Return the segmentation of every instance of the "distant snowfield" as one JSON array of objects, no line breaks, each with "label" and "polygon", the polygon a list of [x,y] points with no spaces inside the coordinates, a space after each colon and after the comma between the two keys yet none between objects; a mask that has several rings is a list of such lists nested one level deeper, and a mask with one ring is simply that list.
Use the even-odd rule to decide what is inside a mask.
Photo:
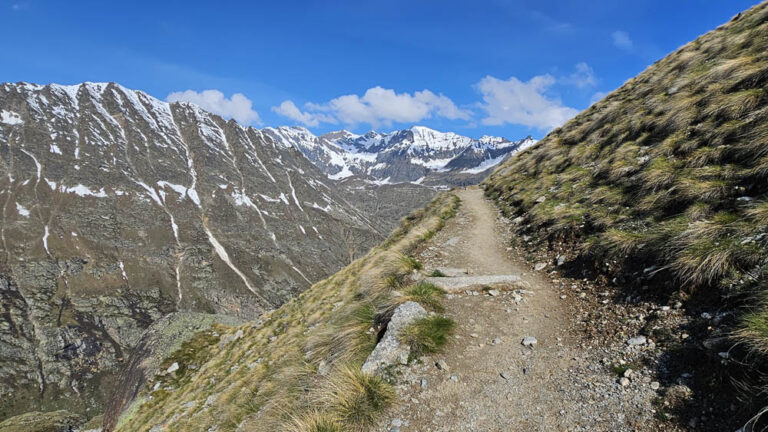
[{"label": "distant snowfield", "polygon": [[369,132],[361,136],[345,130],[328,133],[319,137],[302,127],[290,127],[266,128],[261,131],[271,137],[276,143],[285,147],[298,149],[326,174],[330,180],[340,180],[360,174],[370,184],[422,183],[426,175],[432,172],[452,172],[469,175],[479,174],[492,168],[510,154],[534,145],[536,141],[530,137],[517,141],[510,141],[501,137],[484,136],[479,139],[474,139],[449,132],[442,132],[421,126],[414,126],[409,129],[387,133]]}]

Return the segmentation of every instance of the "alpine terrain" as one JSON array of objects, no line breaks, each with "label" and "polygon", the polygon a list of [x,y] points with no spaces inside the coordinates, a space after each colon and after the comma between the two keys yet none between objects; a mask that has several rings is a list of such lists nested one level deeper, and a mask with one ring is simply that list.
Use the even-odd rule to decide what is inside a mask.
[{"label": "alpine terrain", "polygon": [[386,133],[369,132],[363,135],[357,135],[345,130],[328,133],[318,137],[303,127],[264,128],[262,132],[287,146],[296,148],[302,152],[332,179],[339,180],[355,176],[376,184],[391,184],[408,182],[434,186],[475,184],[487,176],[491,169],[512,153],[526,149],[536,143],[530,136],[515,142],[499,137],[484,136],[479,139],[472,139],[449,132],[443,133],[421,126],[415,126],[408,129]]},{"label": "alpine terrain", "polygon": [[168,357],[126,408],[105,413],[106,430],[340,431],[345,430],[596,430],[600,431],[679,430],[760,430],[760,419],[748,420],[764,406],[766,339],[765,298],[766,248],[766,87],[768,76],[768,3],[763,3],[674,52],[531,147],[503,161],[483,183],[484,192],[475,188],[439,194],[428,206],[404,219],[400,228],[367,255],[256,321],[232,327],[218,325],[202,332]]},{"label": "alpine terrain", "polygon": [[20,412],[64,408],[82,414],[97,415],[113,391],[117,373],[137,345],[144,330],[169,313],[184,311],[224,315],[246,321],[278,306],[350,262],[383,238],[378,224],[352,205],[300,152],[280,144],[266,134],[210,114],[188,103],[166,103],[116,84],[40,85],[21,83],[0,85],[0,148],[2,208],[0,243],[0,419]]},{"label": "alpine terrain", "polygon": [[[394,106],[415,112],[395,117],[509,124],[558,125],[542,139],[471,138],[418,126],[389,133],[336,131],[318,136],[301,127],[244,127],[186,102],[166,103],[116,84],[44,85],[21,83],[0,85],[0,307],[0,431],[198,432],[483,431],[759,431],[768,428],[768,82],[768,0],[669,54],[580,113],[548,93],[557,86],[589,89],[596,80],[589,65],[580,62],[576,74],[502,80],[489,75],[474,86],[484,100],[471,106],[425,89],[411,95],[380,87],[298,107],[288,99],[273,112],[306,124],[391,124]],[[189,99],[235,105],[237,114],[259,119],[242,94],[219,98],[221,91],[188,92]],[[640,49],[624,31],[612,34],[613,47],[638,58]],[[550,106],[546,119],[535,118],[533,104]]]}]

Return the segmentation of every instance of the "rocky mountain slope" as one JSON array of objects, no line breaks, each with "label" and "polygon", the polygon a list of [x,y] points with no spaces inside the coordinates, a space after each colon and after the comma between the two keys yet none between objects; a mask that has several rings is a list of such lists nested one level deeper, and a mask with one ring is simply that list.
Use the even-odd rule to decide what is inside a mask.
[{"label": "rocky mountain slope", "polygon": [[[745,399],[756,404],[748,408],[756,412],[767,401],[753,397],[768,388],[764,375],[768,348],[768,310],[764,302],[768,289],[768,92],[768,3],[764,2],[672,53],[552,133],[533,148],[501,164],[486,182],[486,191],[518,225],[520,233],[562,251],[583,270],[593,270],[605,280],[621,286],[630,297],[641,298],[655,295],[673,302],[686,299],[694,324],[681,330],[685,339],[672,341],[650,323],[643,329],[648,340],[665,341],[676,352],[686,354],[685,371],[694,390],[694,398],[722,392],[711,387],[716,381],[737,382]],[[697,364],[710,366],[693,373]],[[728,375],[719,379],[724,364]],[[691,406],[702,407],[700,399]]]},{"label": "rocky mountain slope", "polygon": [[343,179],[353,176],[360,176],[379,184],[390,184],[408,182],[430,185],[460,185],[476,183],[483,179],[491,169],[508,155],[532,146],[536,141],[530,137],[513,142],[503,138],[484,136],[477,140],[451,133],[443,133],[419,125],[408,129],[387,133],[368,132],[364,135],[357,135],[344,130],[316,136],[303,127],[264,128],[262,132],[288,147],[293,147],[301,151],[332,179]]},{"label": "rocky mountain slope", "polygon": [[2,221],[0,239],[0,419],[23,411],[65,409],[90,415],[99,412],[114,387],[115,375],[137,344],[144,329],[171,312],[190,311],[252,319],[276,307],[350,262],[382,239],[378,224],[345,200],[347,196],[337,192],[325,176],[298,151],[274,140],[269,134],[225,120],[184,102],[169,104],[112,83],[68,86],[18,83],[0,85],[0,145]]},{"label": "rocky mountain slope", "polygon": [[395,308],[402,303],[433,300],[432,305],[439,303],[436,292],[423,292],[408,284],[418,264],[409,254],[440,230],[457,211],[459,199],[447,193],[438,195],[429,205],[404,219],[400,228],[378,247],[331,277],[318,283],[283,306],[262,316],[259,320],[234,327],[219,326],[200,333],[164,360],[160,372],[144,386],[135,401],[125,410],[107,410],[104,419],[105,430],[130,431],[271,431],[366,430],[391,401],[391,388],[383,379],[360,373],[360,367],[386,329]]}]

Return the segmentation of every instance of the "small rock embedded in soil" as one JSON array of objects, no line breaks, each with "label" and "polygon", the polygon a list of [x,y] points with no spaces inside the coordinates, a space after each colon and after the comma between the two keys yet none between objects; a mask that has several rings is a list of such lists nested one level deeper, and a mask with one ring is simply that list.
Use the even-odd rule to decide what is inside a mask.
[{"label": "small rock embedded in soil", "polygon": [[543,262],[539,262],[534,264],[534,270],[539,271],[540,271],[547,267],[547,263]]},{"label": "small rock embedded in soil", "polygon": [[428,385],[426,378],[421,378],[420,385],[422,389],[427,389],[427,385]]},{"label": "small rock embedded in soil", "polygon": [[489,296],[495,297],[500,295],[500,294],[499,290],[493,289],[489,290],[488,291]]},{"label": "small rock embedded in soil", "polygon": [[450,369],[445,360],[443,359],[442,359],[437,362],[436,363],[436,367],[440,370],[447,371]]},{"label": "small rock embedded in soil", "polygon": [[458,377],[455,375],[453,375],[449,378],[453,381],[456,382],[458,381]]},{"label": "small rock embedded in soil", "polygon": [[619,380],[619,384],[623,387],[625,387],[629,386],[630,382],[629,378],[623,377]]},{"label": "small rock embedded in soil", "polygon": [[627,339],[627,345],[631,346],[635,346],[642,345],[646,344],[647,340],[645,336],[640,335],[629,339],[628,341]]},{"label": "small rock embedded in soil", "polygon": [[166,373],[171,373],[177,371],[179,368],[179,364],[176,362],[175,361],[172,365],[167,368]]},{"label": "small rock embedded in soil", "polygon": [[528,347],[532,347],[536,345],[537,344],[537,340],[535,337],[531,336],[525,336],[522,341],[521,344],[524,346]]}]

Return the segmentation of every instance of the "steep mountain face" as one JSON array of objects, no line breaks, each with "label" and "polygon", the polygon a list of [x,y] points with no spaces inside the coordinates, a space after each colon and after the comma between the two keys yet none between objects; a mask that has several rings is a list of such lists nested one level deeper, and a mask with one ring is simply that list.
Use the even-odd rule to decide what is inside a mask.
[{"label": "steep mountain face", "polygon": [[477,140],[451,133],[445,133],[419,126],[386,134],[373,132],[358,136],[347,131],[332,132],[318,137],[302,127],[265,128],[262,132],[288,147],[294,147],[302,152],[332,179],[338,180],[357,175],[370,179],[378,184],[390,184],[408,182],[436,185],[453,185],[477,182],[509,154],[526,149],[537,142],[530,137],[514,142],[501,138],[485,136]]},{"label": "steep mountain face", "polygon": [[[625,288],[636,287],[636,292],[711,299],[720,319],[705,322],[701,329],[686,328],[691,334],[700,333],[709,343],[691,338],[680,351],[690,350],[691,357],[711,366],[697,373],[707,385],[721,379],[740,383],[744,389],[763,393],[756,409],[765,405],[768,338],[768,194],[768,2],[764,2],[667,56],[549,135],[535,147],[501,164],[486,181],[486,190],[516,222],[523,233],[545,239],[553,245],[565,240],[569,256],[580,250],[582,271],[588,263]],[[715,365],[732,365],[732,376],[717,378]],[[716,392],[710,387],[704,387],[705,396]]]},{"label": "steep mountain face", "polygon": [[85,414],[95,414],[112,390],[116,373],[147,327],[165,315],[177,311],[209,312],[250,320],[279,305],[350,262],[382,238],[367,217],[350,204],[302,154],[258,130],[243,127],[185,103],[167,103],[111,83],[68,86],[17,83],[0,85],[0,190],[3,213],[0,234],[0,419],[22,411],[65,408]]}]

